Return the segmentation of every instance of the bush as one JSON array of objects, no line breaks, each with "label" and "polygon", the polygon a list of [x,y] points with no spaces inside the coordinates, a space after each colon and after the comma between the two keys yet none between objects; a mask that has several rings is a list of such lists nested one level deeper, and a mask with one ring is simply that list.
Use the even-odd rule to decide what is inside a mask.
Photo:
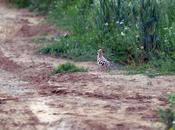
[{"label": "bush", "polygon": [[88,70],[82,67],[79,67],[72,63],[67,62],[67,63],[62,64],[57,67],[53,69],[51,73],[54,74],[68,72],[84,72]]},{"label": "bush", "polygon": [[151,61],[151,65],[152,63],[154,67],[158,69],[157,70],[164,73],[168,73],[175,72],[175,66],[174,68],[175,64],[175,61],[174,60],[169,58],[170,57],[165,57],[167,58],[154,59]]},{"label": "bush", "polygon": [[175,93],[170,94],[168,95],[168,99],[170,104],[169,108],[164,109],[160,109],[159,111],[162,122],[166,125],[166,130],[174,130],[175,128],[175,123],[174,125],[175,119],[175,110],[174,112],[175,108],[174,110],[175,98]]},{"label": "bush", "polygon": [[175,113],[171,110],[173,109],[164,109],[166,110],[160,109],[160,115],[161,119],[166,125],[166,130],[168,130],[172,129],[173,130],[172,127],[173,129],[173,122],[175,119]]},{"label": "bush", "polygon": [[105,52],[107,52],[107,56],[115,62],[125,64],[134,65],[138,66],[146,64],[163,72],[175,72],[175,69],[171,66],[174,66],[175,54],[175,15],[171,12],[175,12],[175,0],[161,0],[157,1],[153,0],[136,0],[132,1],[128,0],[28,0],[30,4],[30,8],[34,9],[40,12],[44,12],[49,15],[47,20],[49,23],[64,27],[64,28],[69,30],[69,36],[67,37],[56,38],[56,40],[53,40],[53,44],[43,48],[40,52],[46,53],[60,55],[68,58],[80,60],[84,60],[95,59],[96,50],[99,48],[104,48]]},{"label": "bush", "polygon": [[9,0],[9,2],[15,5],[20,8],[28,7],[30,4],[30,0]]},{"label": "bush", "polygon": [[97,47],[95,43],[94,44],[94,39],[89,40],[89,36],[90,38],[92,34],[88,35],[87,33],[87,35],[83,37],[80,35],[70,36],[72,37],[67,36],[66,39],[63,35],[63,37],[59,37],[55,39],[53,44],[50,44],[40,50],[41,53],[46,54],[52,54],[66,58],[72,59],[75,60],[91,60],[95,60],[96,56],[96,51]]}]

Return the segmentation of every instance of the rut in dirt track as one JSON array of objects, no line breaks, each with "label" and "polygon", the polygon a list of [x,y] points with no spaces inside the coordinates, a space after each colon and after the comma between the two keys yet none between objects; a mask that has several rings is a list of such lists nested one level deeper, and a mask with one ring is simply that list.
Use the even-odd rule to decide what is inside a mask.
[{"label": "rut in dirt track", "polygon": [[4,5],[0,5],[0,75],[0,130],[66,130],[147,130],[158,129],[160,130],[156,124],[159,120],[157,111],[159,107],[163,107],[167,106],[166,94],[170,92],[175,92],[175,76],[162,76],[154,78],[150,78],[142,75],[123,75],[121,71],[115,70],[111,74],[100,72],[97,69],[95,62],[77,62],[75,63],[89,68],[89,72],[60,74],[49,76],[48,74],[55,65],[66,62],[65,59],[50,57],[37,54],[37,49],[42,45],[35,44],[31,41],[35,36],[48,35],[62,35],[64,31],[47,25],[39,24],[44,19],[24,9],[10,9]]}]

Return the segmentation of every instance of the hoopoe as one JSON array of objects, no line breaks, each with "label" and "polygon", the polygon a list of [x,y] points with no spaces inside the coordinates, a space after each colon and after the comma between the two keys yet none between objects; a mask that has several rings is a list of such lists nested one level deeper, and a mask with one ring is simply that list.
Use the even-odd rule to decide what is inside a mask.
[{"label": "hoopoe", "polygon": [[110,63],[103,55],[103,50],[101,49],[100,48],[97,52],[97,64],[99,65],[101,70],[105,70],[104,69],[106,70],[110,68]]}]

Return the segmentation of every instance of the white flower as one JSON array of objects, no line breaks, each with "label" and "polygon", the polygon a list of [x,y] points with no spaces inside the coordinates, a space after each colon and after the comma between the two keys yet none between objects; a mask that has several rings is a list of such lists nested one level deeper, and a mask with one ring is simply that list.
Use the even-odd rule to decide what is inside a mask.
[{"label": "white flower", "polygon": [[120,35],[125,36],[125,33],[123,32],[120,33],[122,34]]},{"label": "white flower", "polygon": [[168,27],[165,27],[164,30],[168,30]]},{"label": "white flower", "polygon": [[166,40],[165,38],[164,42],[168,42],[167,38]]},{"label": "white flower", "polygon": [[105,22],[105,26],[108,26],[110,24],[106,23]]},{"label": "white flower", "polygon": [[128,30],[129,28],[128,27],[124,27],[124,30]]},{"label": "white flower", "polygon": [[120,25],[124,24],[123,20],[122,22],[121,20]]},{"label": "white flower", "polygon": [[64,37],[67,37],[68,35],[67,31],[66,33],[63,34]]}]

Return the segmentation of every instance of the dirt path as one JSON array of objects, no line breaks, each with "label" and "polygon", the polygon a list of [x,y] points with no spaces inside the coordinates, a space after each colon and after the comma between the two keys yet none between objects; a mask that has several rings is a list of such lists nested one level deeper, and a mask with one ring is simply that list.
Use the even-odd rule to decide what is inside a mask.
[{"label": "dirt path", "polygon": [[36,36],[49,34],[54,35],[60,35],[64,32],[45,25],[38,24],[44,19],[31,13],[26,10],[20,10],[10,9],[0,4],[0,130],[155,130],[160,130],[158,120],[158,115],[157,111],[159,107],[163,107],[167,105],[166,94],[170,92],[175,92],[175,76],[162,76],[154,78],[149,78],[142,75],[124,75],[120,72],[116,70],[113,74],[103,73],[98,71],[95,62],[87,62],[75,63],[89,68],[89,72],[83,73],[61,74],[51,76],[47,75],[54,66],[67,61],[60,58],[56,58],[40,55],[37,52],[38,45],[32,42],[33,37]]}]

